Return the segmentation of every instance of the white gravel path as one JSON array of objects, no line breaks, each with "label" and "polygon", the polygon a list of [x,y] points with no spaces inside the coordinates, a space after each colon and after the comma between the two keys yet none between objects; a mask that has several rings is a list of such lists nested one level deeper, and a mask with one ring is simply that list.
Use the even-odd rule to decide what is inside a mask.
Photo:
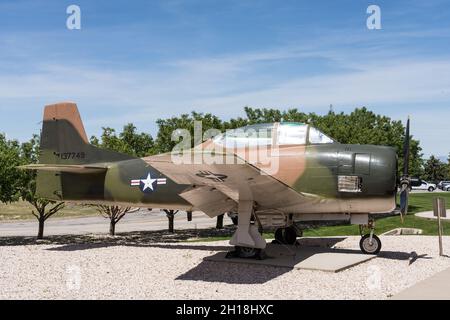
[{"label": "white gravel path", "polygon": [[[385,299],[440,271],[450,267],[450,258],[437,257],[437,238],[425,236],[393,236],[382,237],[383,245],[382,255],[368,262],[338,273],[329,273],[318,271],[294,270],[264,266],[202,261],[204,257],[212,255],[228,246],[227,241],[200,243],[196,242],[168,244],[148,244],[128,246],[119,245],[103,246],[98,244],[86,245],[81,244],[67,245],[32,245],[0,246],[0,299],[193,299]],[[350,237],[336,245],[341,248],[358,249],[359,237]],[[450,253],[450,237],[444,237],[444,253]],[[414,256],[418,257],[411,265],[410,262]]]}]

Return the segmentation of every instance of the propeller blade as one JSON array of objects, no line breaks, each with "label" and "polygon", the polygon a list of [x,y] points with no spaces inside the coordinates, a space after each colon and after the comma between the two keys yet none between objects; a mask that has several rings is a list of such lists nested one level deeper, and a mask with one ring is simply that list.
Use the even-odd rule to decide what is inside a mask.
[{"label": "propeller blade", "polygon": [[410,118],[408,117],[405,133],[405,136],[403,148],[403,162],[404,160],[403,169],[403,176],[401,177],[400,184],[401,188],[400,193],[400,217],[403,224],[403,217],[407,215],[408,211],[408,201],[411,182],[409,174],[409,167],[410,145]]},{"label": "propeller blade", "polygon": [[408,207],[409,189],[409,185],[407,184],[402,184],[402,188],[400,192],[400,216],[403,223],[403,216],[406,216],[408,212]]},{"label": "propeller blade", "polygon": [[406,128],[404,143],[403,148],[403,157],[404,155],[403,161],[404,159],[403,174],[405,176],[409,176],[409,165],[410,145],[410,118],[408,117]]}]

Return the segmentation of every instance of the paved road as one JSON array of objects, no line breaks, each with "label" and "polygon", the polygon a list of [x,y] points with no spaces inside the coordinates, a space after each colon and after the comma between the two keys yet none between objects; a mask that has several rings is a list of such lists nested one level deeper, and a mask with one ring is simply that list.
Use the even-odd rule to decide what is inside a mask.
[{"label": "paved road", "polygon": [[411,287],[406,289],[393,297],[393,299],[398,300],[450,300],[450,268],[445,270],[434,275],[429,278],[422,281]]},{"label": "paved road", "polygon": [[[91,216],[89,217],[63,218],[49,218],[45,225],[45,235],[80,234],[95,233],[107,233],[109,230],[109,221],[101,216],[96,217]],[[127,214],[116,226],[116,232],[142,231],[151,230],[163,230],[168,228],[168,220],[164,213],[157,210],[149,211],[144,209],[136,212]],[[35,236],[37,232],[37,220],[30,220],[28,221],[0,222],[0,236]],[[212,219],[200,212],[194,212],[192,221],[187,221],[186,213],[181,211],[175,215],[175,229],[190,229],[214,227],[217,219]],[[225,215],[224,224],[231,224],[231,220]]]},{"label": "paved road", "polygon": [[411,193],[432,193],[437,194],[444,193],[449,194],[450,192],[446,191],[443,191],[439,189],[432,192],[427,191],[429,190],[412,190]]}]

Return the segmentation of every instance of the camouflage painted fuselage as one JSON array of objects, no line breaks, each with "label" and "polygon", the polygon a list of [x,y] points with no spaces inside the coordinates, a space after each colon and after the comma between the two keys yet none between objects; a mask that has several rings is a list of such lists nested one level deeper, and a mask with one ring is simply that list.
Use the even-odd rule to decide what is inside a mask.
[{"label": "camouflage painted fuselage", "polygon": [[[38,170],[38,194],[45,198],[89,204],[115,204],[138,207],[195,210],[197,206],[179,195],[195,185],[177,183],[151,165],[155,157],[139,159],[111,151],[99,149],[88,143],[78,112],[70,103],[66,105],[62,114],[60,105],[46,106],[41,141],[40,164],[53,164],[61,167]],[[279,146],[276,153],[269,154],[269,159],[277,163],[278,169],[271,176],[286,186],[301,194],[304,200],[297,204],[287,203],[273,208],[261,206],[261,210],[276,210],[292,214],[388,212],[395,207],[397,161],[395,149],[388,147],[365,145],[347,145],[336,143],[316,144]],[[246,150],[224,150],[228,153],[235,153],[263,172],[267,169],[268,164],[248,161],[254,151],[250,148]],[[214,143],[210,140],[201,145],[210,148]]]}]

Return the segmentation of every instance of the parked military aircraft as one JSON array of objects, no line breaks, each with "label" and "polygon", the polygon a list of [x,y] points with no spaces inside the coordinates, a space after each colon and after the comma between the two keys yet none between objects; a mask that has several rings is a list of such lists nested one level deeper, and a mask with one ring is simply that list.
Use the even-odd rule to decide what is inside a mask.
[{"label": "parked military aircraft", "polygon": [[[299,232],[295,222],[308,221],[340,220],[359,225],[361,233],[360,249],[365,253],[376,254],[381,250],[381,241],[374,233],[374,222],[371,213],[390,212],[395,208],[398,180],[401,187],[401,213],[406,214],[409,188],[408,168],[406,164],[402,178],[397,180],[397,155],[393,148],[384,146],[340,144],[310,125],[301,123],[273,123],[252,125],[220,134],[188,150],[174,152],[140,158],[98,148],[89,143],[76,104],[72,103],[60,103],[45,106],[41,139],[39,164],[28,165],[21,168],[38,170],[37,179],[37,192],[40,197],[68,202],[98,204],[111,204],[136,207],[179,209],[188,211],[199,210],[212,217],[228,212],[238,212],[237,228],[230,242],[236,249],[229,255],[247,258],[252,257],[263,258],[266,243],[259,231],[267,227],[276,228],[275,237],[279,243],[294,244]],[[408,120],[404,151],[406,160],[409,154],[409,118]]]}]

